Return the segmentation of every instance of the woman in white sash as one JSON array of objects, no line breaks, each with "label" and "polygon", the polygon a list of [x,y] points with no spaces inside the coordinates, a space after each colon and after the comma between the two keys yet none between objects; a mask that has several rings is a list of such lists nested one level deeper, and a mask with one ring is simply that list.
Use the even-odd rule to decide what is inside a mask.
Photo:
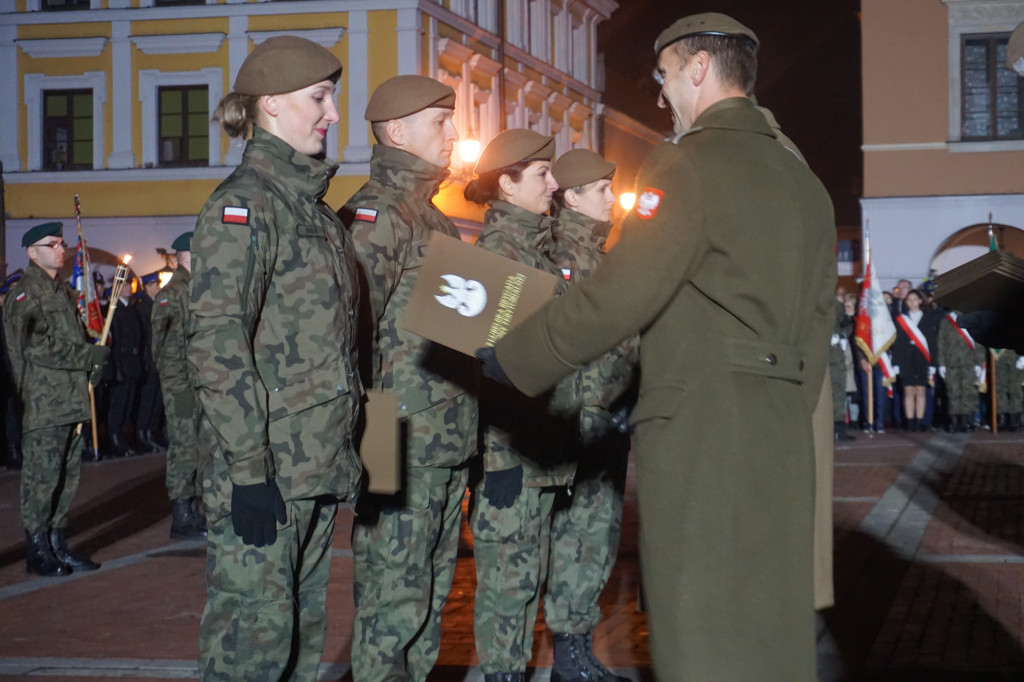
[{"label": "woman in white sash", "polygon": [[925,430],[921,423],[926,405],[926,387],[932,384],[935,371],[935,367],[932,357],[932,349],[935,344],[927,338],[920,324],[926,313],[922,309],[923,293],[916,289],[909,292],[904,301],[907,312],[896,316],[897,339],[893,347],[893,362],[903,388],[903,404],[907,430],[913,432]]}]

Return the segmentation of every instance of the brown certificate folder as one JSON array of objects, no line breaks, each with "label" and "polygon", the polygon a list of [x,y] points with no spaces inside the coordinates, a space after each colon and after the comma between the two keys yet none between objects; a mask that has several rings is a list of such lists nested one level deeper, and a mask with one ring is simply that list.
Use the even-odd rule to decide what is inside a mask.
[{"label": "brown certificate folder", "polygon": [[365,426],[359,448],[359,454],[368,477],[368,492],[380,494],[394,494],[401,489],[402,479],[401,453],[399,446],[400,427],[399,423],[397,397],[393,393],[372,389],[366,391],[367,399],[364,408]]},{"label": "brown certificate folder", "polygon": [[945,307],[964,313],[982,310],[1020,311],[1024,306],[1024,261],[1002,250],[993,251],[961,265],[935,278],[936,289],[933,296],[936,301]]},{"label": "brown certificate folder", "polygon": [[430,238],[427,252],[409,302],[399,323],[402,328],[469,355],[481,347],[492,346],[510,329],[542,306],[557,290],[559,279],[555,274],[535,269],[446,235],[435,233]]}]

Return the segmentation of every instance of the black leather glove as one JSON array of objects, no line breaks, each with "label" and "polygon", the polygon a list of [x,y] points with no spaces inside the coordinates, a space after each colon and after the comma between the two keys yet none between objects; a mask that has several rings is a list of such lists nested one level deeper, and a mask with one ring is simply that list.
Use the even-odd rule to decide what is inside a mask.
[{"label": "black leather glove", "polygon": [[92,345],[89,349],[89,354],[91,366],[88,379],[90,384],[94,387],[100,384],[103,376],[105,365],[110,355],[110,348],[104,345]]},{"label": "black leather glove", "polygon": [[231,499],[231,518],[234,532],[241,538],[244,544],[261,547],[275,543],[277,534],[276,524],[287,522],[286,508],[278,486],[273,479],[265,483],[245,486],[233,485]]},{"label": "black leather glove", "polygon": [[961,315],[957,319],[957,324],[968,332],[977,341],[983,345],[994,348],[1010,348],[1020,353],[1024,348],[1024,316],[1018,316],[996,311],[976,311]]},{"label": "black leather glove", "polygon": [[483,495],[494,508],[501,509],[510,508],[523,489],[523,469],[521,465],[508,469],[485,473]]},{"label": "black leather glove", "polygon": [[475,355],[482,363],[482,372],[485,377],[508,387],[515,388],[513,383],[502,368],[496,356],[496,350],[492,347],[482,347],[476,350]]}]

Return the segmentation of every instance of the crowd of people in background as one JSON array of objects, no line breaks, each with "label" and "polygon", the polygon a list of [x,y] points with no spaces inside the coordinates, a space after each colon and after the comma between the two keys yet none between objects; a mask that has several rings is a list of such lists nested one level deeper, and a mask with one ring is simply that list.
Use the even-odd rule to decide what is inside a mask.
[{"label": "crowd of people in background", "polygon": [[[933,300],[934,285],[928,279],[915,288],[909,280],[902,279],[891,290],[883,293],[894,323],[896,338],[885,354],[892,371],[887,376],[880,363],[870,364],[864,352],[857,344],[855,329],[859,297],[840,286],[836,289],[837,321],[833,338],[833,384],[841,383],[843,390],[833,390],[843,401],[836,408],[836,438],[841,441],[856,438],[849,432],[856,428],[866,433],[885,433],[888,428],[908,432],[990,430],[1016,432],[1022,429],[1021,413],[1024,408],[1024,358],[1011,349],[986,348],[972,338],[969,332],[959,326],[957,313],[942,307]],[[870,402],[868,392],[870,384],[872,393]]]}]

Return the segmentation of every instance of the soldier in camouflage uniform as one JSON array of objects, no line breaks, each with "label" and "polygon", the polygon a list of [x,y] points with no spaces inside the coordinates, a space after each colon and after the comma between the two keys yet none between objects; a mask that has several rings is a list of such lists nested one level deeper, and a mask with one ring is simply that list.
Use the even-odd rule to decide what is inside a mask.
[{"label": "soldier in camouflage uniform", "polygon": [[199,453],[196,437],[198,428],[198,413],[195,395],[187,371],[185,325],[188,307],[191,272],[191,232],[186,232],[175,239],[172,245],[177,254],[178,266],[167,284],[156,293],[152,309],[152,356],[159,378],[168,426],[169,446],[167,450],[166,484],[172,507],[171,538],[178,539],[205,537],[205,521],[197,507],[202,491],[197,473]]},{"label": "soldier in camouflage uniform", "polygon": [[968,431],[973,423],[973,416],[978,406],[978,390],[977,383],[986,360],[985,356],[986,352],[967,332],[959,327],[956,313],[951,311],[946,314],[939,327],[937,342],[937,362],[939,375],[946,385],[951,431]]},{"label": "soldier in camouflage uniform", "polygon": [[[476,649],[487,682],[521,682],[532,652],[533,629],[542,585],[546,577],[549,555],[552,510],[557,488],[571,486],[575,469],[574,436],[578,427],[578,376],[572,375],[553,394],[530,399],[509,388],[488,382],[481,389],[484,477],[474,490],[470,527],[473,534],[477,582],[474,616]],[[545,253],[550,241],[552,219],[546,216],[557,184],[550,172],[555,140],[528,130],[510,130],[499,135],[484,149],[475,170],[479,177],[466,185],[465,195],[470,201],[491,207],[485,214],[485,227],[476,245],[525,265],[561,275]]]},{"label": "soldier in camouflage uniform", "polygon": [[405,425],[403,450],[405,475],[403,489],[395,496],[363,495],[353,529],[355,623],[352,642],[352,671],[355,682],[402,680],[424,682],[437,659],[441,636],[441,616],[454,576],[468,461],[477,451],[477,408],[475,396],[467,392],[475,380],[473,359],[403,329],[398,324],[409,300],[429,237],[435,231],[459,239],[459,231],[430,201],[445,178],[457,133],[451,121],[456,97],[451,87],[422,76],[397,76],[380,85],[372,95],[365,114],[379,143],[373,148],[369,181],[348,201],[340,213],[350,231],[366,283],[363,300],[368,322],[360,327],[364,379],[372,379],[372,387],[395,393]]},{"label": "soldier in camouflage uniform", "polygon": [[330,51],[304,38],[280,36],[261,42],[241,65],[233,91],[220,104],[217,114],[230,137],[250,137],[240,165],[215,191],[201,211],[192,241],[193,269],[187,328],[188,367],[200,407],[200,451],[211,455],[202,472],[203,500],[208,519],[207,602],[200,625],[199,673],[203,680],[316,680],[326,628],[326,594],[336,507],[358,490],[362,469],[351,440],[362,394],[355,365],[356,260],[349,235],[323,198],[337,164],[323,159],[326,130],[339,119],[332,97],[342,66]]},{"label": "soldier in camouflage uniform", "polygon": [[834,439],[847,441],[856,439],[849,432],[846,411],[846,357],[849,350],[849,339],[854,326],[854,321],[845,311],[844,304],[836,298],[835,303],[835,323],[830,341],[829,362],[829,371],[831,382],[832,406],[834,425]]},{"label": "soldier in camouflage uniform", "polygon": [[22,240],[30,262],[22,278],[11,287],[4,304],[4,332],[18,401],[21,406],[23,459],[20,514],[28,545],[26,571],[43,576],[67,575],[76,570],[96,570],[100,565],[68,551],[65,536],[69,509],[79,484],[81,467],[81,425],[90,418],[88,382],[99,376],[110,349],[89,342],[69,288],[58,276],[66,254],[61,223],[53,222],[36,226],[27,231]]},{"label": "soldier in camouflage uniform", "polygon": [[[602,617],[598,599],[613,569],[619,544],[623,498],[630,442],[626,423],[628,410],[634,402],[638,338],[629,339],[581,370],[581,408],[579,437],[575,445],[579,461],[572,491],[559,488],[556,494],[551,535],[551,553],[544,604],[546,626],[553,634],[554,658],[551,682],[626,682],[626,678],[614,675],[597,658],[592,649],[593,632]],[[580,149],[566,153],[558,159],[551,170],[560,188],[554,195],[556,210],[548,256],[561,271],[570,286],[589,277],[604,257],[603,247],[611,229],[610,213],[614,198],[610,186],[616,166],[593,151]]]},{"label": "soldier in camouflage uniform", "polygon": [[1021,425],[1021,413],[1024,396],[1022,392],[1022,379],[1024,379],[1024,356],[1019,355],[1011,349],[993,349],[995,372],[996,408],[998,415],[998,428],[1013,432],[1018,431]]}]

